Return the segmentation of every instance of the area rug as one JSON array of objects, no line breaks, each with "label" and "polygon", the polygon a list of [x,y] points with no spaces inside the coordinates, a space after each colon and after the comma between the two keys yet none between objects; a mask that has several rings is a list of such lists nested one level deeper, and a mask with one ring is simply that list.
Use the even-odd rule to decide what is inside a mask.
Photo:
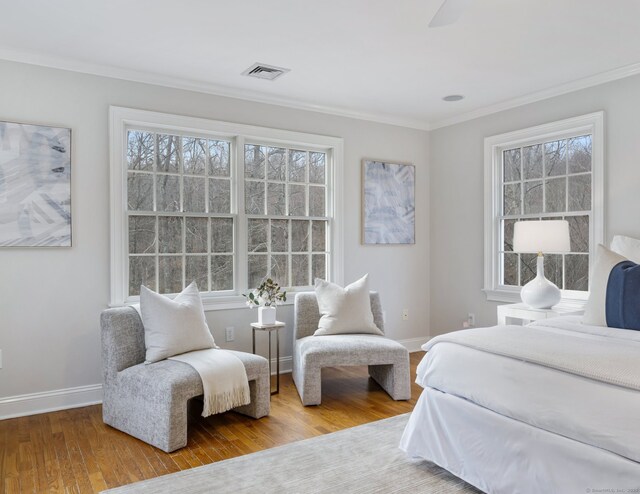
[{"label": "area rug", "polygon": [[105,491],[110,494],[142,494],[179,493],[183,494],[210,493],[339,493],[343,494],[396,493],[427,493],[432,494],[477,493],[481,492],[442,469],[426,461],[409,459],[397,446],[408,419],[409,413],[391,418],[243,456]]}]

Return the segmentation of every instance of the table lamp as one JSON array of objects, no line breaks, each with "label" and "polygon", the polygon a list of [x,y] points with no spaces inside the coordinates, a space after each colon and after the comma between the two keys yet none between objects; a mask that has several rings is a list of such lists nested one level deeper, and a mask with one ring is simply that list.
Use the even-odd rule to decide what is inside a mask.
[{"label": "table lamp", "polygon": [[521,288],[521,300],[531,308],[544,309],[550,308],[558,303],[561,298],[561,291],[557,286],[545,278],[544,271],[544,258],[543,253],[552,253],[557,254],[570,252],[570,243],[569,226],[567,220],[545,220],[543,221],[519,221],[514,224],[514,231],[513,250],[517,253],[537,253],[537,277]]}]

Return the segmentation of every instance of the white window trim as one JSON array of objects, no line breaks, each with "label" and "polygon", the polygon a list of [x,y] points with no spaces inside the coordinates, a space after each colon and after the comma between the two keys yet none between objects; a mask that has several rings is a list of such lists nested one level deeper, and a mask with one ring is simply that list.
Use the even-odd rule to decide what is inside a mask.
[{"label": "white window trim", "polygon": [[[520,287],[500,285],[499,260],[499,243],[500,237],[498,216],[500,212],[500,197],[497,188],[501,174],[501,160],[502,150],[545,140],[549,140],[582,133],[592,135],[592,221],[590,236],[590,266],[597,245],[604,242],[605,235],[604,214],[604,112],[601,111],[542,125],[489,137],[484,140],[484,183],[485,197],[484,240],[484,291],[488,300],[503,302],[520,302]],[[562,302],[566,304],[584,305],[589,292],[562,291]]]},{"label": "white window trim", "polygon": [[[126,164],[127,140],[126,132],[129,127],[151,127],[161,130],[200,134],[205,133],[235,140],[236,155],[232,157],[232,162],[241,163],[245,140],[263,141],[290,147],[295,146],[329,149],[332,165],[328,170],[327,185],[329,189],[327,198],[328,214],[330,218],[329,259],[328,273],[332,281],[343,285],[344,277],[344,224],[342,216],[343,206],[344,143],[342,138],[326,136],[241,124],[113,106],[109,111],[110,122],[110,222],[111,233],[110,244],[110,307],[136,304],[140,297],[129,297],[126,283],[128,278],[127,258],[128,254],[126,213],[127,209],[126,192],[127,168]],[[209,296],[202,298],[206,310],[246,308],[245,299],[239,292],[231,295]],[[246,226],[238,223],[236,237],[236,254],[241,259],[246,257]],[[236,287],[242,287],[238,280],[246,277],[246,266],[239,262],[235,273]],[[243,187],[237,187],[239,196],[235,204],[241,204],[243,197]],[[243,174],[239,171],[232,180],[241,181]]]}]

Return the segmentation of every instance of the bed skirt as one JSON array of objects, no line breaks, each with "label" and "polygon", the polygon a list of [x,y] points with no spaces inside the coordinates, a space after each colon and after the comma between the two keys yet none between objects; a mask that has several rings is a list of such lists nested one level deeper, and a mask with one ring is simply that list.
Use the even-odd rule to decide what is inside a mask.
[{"label": "bed skirt", "polygon": [[501,415],[460,398],[426,387],[422,393],[410,418],[401,440],[400,448],[410,456],[424,458],[442,467],[485,492],[493,494],[538,494],[542,492],[570,494],[582,494],[590,492],[640,492],[640,464],[611,452],[543,430]]}]

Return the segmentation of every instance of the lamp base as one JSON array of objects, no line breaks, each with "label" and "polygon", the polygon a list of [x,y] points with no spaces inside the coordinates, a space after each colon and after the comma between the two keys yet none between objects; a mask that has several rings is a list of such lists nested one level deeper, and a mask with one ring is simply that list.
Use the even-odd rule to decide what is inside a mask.
[{"label": "lamp base", "polygon": [[543,260],[543,256],[539,255],[537,259],[537,276],[523,287],[521,291],[521,300],[530,307],[536,309],[549,309],[560,302],[561,298],[561,291],[557,286],[545,278],[544,273]]},{"label": "lamp base", "polygon": [[530,307],[537,309],[548,309],[560,302],[561,297],[561,293],[558,287],[545,278],[540,279],[537,277],[522,288],[521,295],[522,301]]}]

